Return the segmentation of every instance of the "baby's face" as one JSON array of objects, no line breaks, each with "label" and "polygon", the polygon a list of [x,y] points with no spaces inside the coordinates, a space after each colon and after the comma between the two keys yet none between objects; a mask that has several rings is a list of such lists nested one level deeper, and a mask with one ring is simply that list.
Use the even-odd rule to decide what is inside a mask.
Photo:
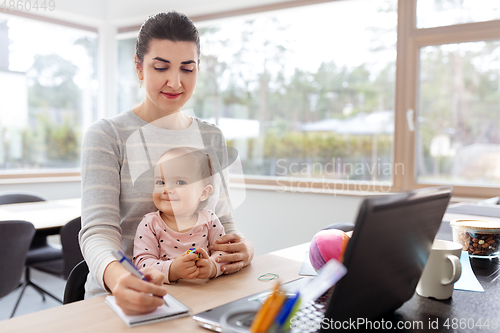
[{"label": "baby's face", "polygon": [[158,163],[155,168],[154,188],[153,197],[156,207],[165,214],[170,216],[183,217],[192,216],[195,212],[200,202],[207,199],[205,182],[201,178],[200,166],[197,164],[195,159],[188,156],[183,156],[166,154]]}]

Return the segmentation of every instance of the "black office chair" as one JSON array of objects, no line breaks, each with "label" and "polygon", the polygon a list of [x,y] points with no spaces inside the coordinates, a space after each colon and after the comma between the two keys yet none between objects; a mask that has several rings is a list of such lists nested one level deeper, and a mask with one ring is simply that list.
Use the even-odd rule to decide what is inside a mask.
[{"label": "black office chair", "polygon": [[62,247],[63,258],[47,262],[32,264],[31,267],[36,269],[59,277],[67,280],[74,267],[83,260],[83,256],[81,252],[78,239],[78,235],[81,228],[81,217],[77,217],[66,224],[61,228],[60,235]]},{"label": "black office chair", "polygon": [[[25,263],[28,250],[32,239],[35,233],[35,228],[31,223],[24,221],[0,221],[0,265],[3,269],[0,269],[0,298],[4,297],[14,290],[18,288],[20,279],[25,268]],[[13,317],[19,304],[20,297],[15,305],[10,318]],[[22,289],[21,296],[24,291]]]},{"label": "black office chair", "polygon": [[356,226],[352,223],[338,222],[339,223],[334,223],[322,229],[323,230],[334,229],[338,229],[343,231],[346,232],[354,230],[354,226]]},{"label": "black office chair", "polygon": [[76,265],[70,273],[66,283],[64,294],[64,299],[63,304],[68,304],[74,302],[79,301],[84,299],[85,289],[84,287],[87,279],[87,275],[89,274],[89,270],[88,266],[84,260]]},{"label": "black office chair", "polygon": [[0,192],[0,205],[9,204],[21,203],[36,202],[46,201],[47,200],[35,193],[29,192],[13,192],[7,191],[5,192]]},{"label": "black office chair", "polygon": [[64,263],[62,275],[66,281],[74,267],[84,260],[80,247],[79,242],[78,235],[81,229],[81,217],[77,217],[62,227],[60,233],[63,250],[63,259]]},{"label": "black office chair", "polygon": [[[18,300],[19,303],[26,287],[31,286],[40,293],[44,301],[46,294],[62,304],[61,300],[36,284],[31,279],[30,272],[30,268],[35,268],[58,276],[62,272],[63,258],[62,249],[51,246],[47,241],[47,236],[54,234],[54,230],[37,230],[30,246],[26,259],[26,266],[24,280],[21,286],[22,290]],[[2,192],[0,195],[0,204],[10,204],[47,201],[42,197],[32,192]]]}]

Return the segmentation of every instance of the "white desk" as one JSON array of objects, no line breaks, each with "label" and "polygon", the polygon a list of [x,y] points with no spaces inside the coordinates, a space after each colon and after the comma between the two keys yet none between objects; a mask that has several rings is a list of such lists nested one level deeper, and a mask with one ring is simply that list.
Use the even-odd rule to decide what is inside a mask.
[{"label": "white desk", "polygon": [[0,220],[24,220],[32,223],[37,230],[59,228],[75,218],[81,216],[81,198],[75,199],[54,200],[39,202],[13,204],[5,205],[0,205]]}]

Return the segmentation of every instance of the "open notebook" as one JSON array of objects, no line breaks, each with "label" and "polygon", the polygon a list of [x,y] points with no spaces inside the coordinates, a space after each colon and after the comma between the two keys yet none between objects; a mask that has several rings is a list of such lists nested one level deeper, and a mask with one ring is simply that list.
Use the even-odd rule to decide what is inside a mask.
[{"label": "open notebook", "polygon": [[117,304],[114,296],[107,296],[105,301],[118,316],[130,327],[147,324],[155,322],[177,318],[187,316],[189,315],[189,310],[186,306],[169,294],[163,297],[169,306],[164,304],[151,313],[143,315],[126,315]]}]

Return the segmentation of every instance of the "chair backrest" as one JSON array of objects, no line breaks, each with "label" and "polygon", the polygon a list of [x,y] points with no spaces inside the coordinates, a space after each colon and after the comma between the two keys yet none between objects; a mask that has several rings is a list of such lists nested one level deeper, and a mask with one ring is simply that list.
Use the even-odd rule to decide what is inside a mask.
[{"label": "chair backrest", "polygon": [[25,267],[26,256],[32,239],[35,233],[35,229],[32,223],[24,221],[0,221],[0,268],[0,298],[5,296],[18,287]]},{"label": "chair backrest", "polygon": [[84,259],[79,245],[78,235],[81,228],[81,217],[77,217],[69,222],[61,228],[60,234],[61,238],[61,242],[63,249],[63,256],[64,262],[63,275],[65,279],[68,279],[70,273],[74,267]]},{"label": "chair backrest", "polygon": [[85,261],[82,261],[76,265],[70,273],[66,283],[64,294],[63,304],[67,304],[78,301],[84,299],[85,289],[85,285],[89,271],[88,267]]},{"label": "chair backrest", "polygon": [[0,205],[9,204],[21,203],[46,201],[46,199],[35,193],[29,192],[13,192],[8,191],[4,192],[0,192]]}]

